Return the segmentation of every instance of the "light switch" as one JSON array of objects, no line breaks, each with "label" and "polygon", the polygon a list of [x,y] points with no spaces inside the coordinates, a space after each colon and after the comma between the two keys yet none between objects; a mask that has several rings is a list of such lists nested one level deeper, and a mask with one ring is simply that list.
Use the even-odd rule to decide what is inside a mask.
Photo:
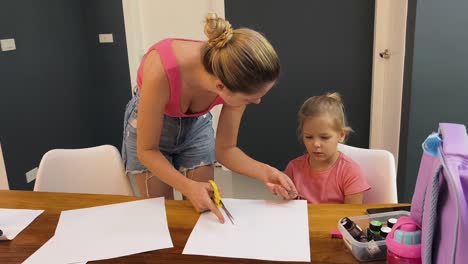
[{"label": "light switch", "polygon": [[36,167],[31,170],[27,172],[26,173],[26,177],[27,183],[29,183],[37,178],[36,177],[38,171],[38,167]]},{"label": "light switch", "polygon": [[16,50],[15,40],[12,38],[10,39],[4,39],[0,40],[1,50],[4,51],[9,51]]},{"label": "light switch", "polygon": [[99,42],[102,43],[111,43],[115,42],[113,40],[113,34],[111,33],[109,34],[99,34]]}]

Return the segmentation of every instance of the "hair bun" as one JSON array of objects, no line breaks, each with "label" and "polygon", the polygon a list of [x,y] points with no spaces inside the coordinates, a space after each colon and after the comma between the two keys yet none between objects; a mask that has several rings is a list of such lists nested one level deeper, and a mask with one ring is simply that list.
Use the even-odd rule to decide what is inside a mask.
[{"label": "hair bun", "polygon": [[337,92],[333,92],[335,93],[327,93],[326,96],[328,98],[335,100],[340,103],[342,103],[342,100],[340,94]]},{"label": "hair bun", "polygon": [[204,32],[208,39],[208,45],[212,47],[218,48],[222,48],[229,42],[233,35],[233,30],[231,24],[226,20],[222,18],[218,17],[216,13],[209,13],[205,19],[205,23]]}]

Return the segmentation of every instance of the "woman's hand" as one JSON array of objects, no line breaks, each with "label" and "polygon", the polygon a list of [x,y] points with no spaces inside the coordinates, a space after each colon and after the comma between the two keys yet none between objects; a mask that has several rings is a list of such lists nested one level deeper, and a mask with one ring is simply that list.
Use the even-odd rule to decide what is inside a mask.
[{"label": "woman's hand", "polygon": [[224,223],[224,218],[220,211],[211,199],[210,195],[213,191],[211,184],[204,182],[200,182],[192,181],[188,190],[185,195],[191,202],[196,211],[201,213],[209,210],[214,213],[221,223]]},{"label": "woman's hand", "polygon": [[281,195],[285,199],[293,199],[297,197],[298,193],[291,179],[287,175],[273,167],[267,165],[266,170],[266,175],[263,180],[263,181],[271,193],[275,195]]}]

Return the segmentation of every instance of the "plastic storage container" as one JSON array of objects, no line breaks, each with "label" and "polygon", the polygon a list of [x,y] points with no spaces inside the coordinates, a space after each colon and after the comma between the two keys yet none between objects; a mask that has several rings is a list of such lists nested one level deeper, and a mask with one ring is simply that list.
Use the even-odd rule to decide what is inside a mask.
[{"label": "plastic storage container", "polygon": [[[386,240],[364,242],[360,242],[353,238],[349,232],[340,224],[340,221],[338,221],[338,228],[342,235],[343,236],[343,240],[346,245],[351,251],[353,256],[359,261],[366,261],[381,260],[386,259],[387,253]],[[374,220],[378,220],[383,223],[387,223],[388,218],[398,218],[402,216],[410,216],[410,213],[407,211],[393,211],[391,212],[381,213],[358,216],[347,217],[360,227],[365,235],[370,222],[370,221]]]}]

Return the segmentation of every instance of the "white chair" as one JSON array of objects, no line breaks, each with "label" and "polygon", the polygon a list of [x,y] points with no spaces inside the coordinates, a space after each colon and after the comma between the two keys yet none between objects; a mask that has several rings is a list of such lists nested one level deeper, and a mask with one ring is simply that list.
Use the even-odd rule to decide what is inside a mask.
[{"label": "white chair", "polygon": [[2,151],[1,144],[0,145],[0,190],[9,190],[8,178],[7,177],[6,169],[5,165]]},{"label": "white chair", "polygon": [[114,146],[108,145],[105,145],[96,147],[80,149],[56,149],[48,151],[41,160],[37,174],[34,191],[53,192],[81,193],[98,194],[133,195],[133,192],[129,180],[126,176],[121,157],[119,152]]},{"label": "white chair", "polygon": [[359,164],[371,188],[372,189],[364,193],[363,203],[367,204],[390,203],[398,203],[397,193],[396,170],[395,161],[393,156],[390,152],[385,150],[367,149],[359,148],[341,144],[340,143],[337,149]]}]

